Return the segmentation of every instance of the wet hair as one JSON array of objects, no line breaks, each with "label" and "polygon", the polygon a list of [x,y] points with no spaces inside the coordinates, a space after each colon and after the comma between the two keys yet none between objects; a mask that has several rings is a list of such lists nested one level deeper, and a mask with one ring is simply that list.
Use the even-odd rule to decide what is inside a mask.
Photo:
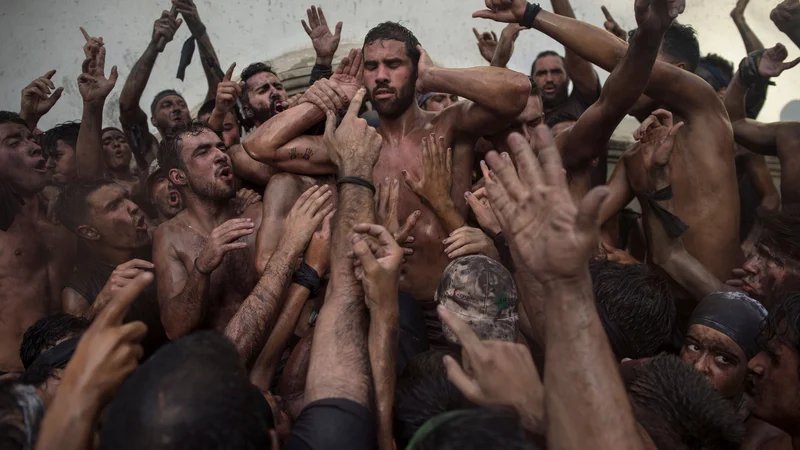
[{"label": "wet hair", "polygon": [[[644,264],[622,264],[605,260],[595,260],[589,264],[596,301],[607,312],[608,320],[613,322],[634,354],[625,356],[622,348],[612,348],[618,358],[640,358],[656,355],[661,347],[670,342],[676,319],[676,309],[673,296],[668,282]],[[603,323],[604,327],[612,342],[612,347],[616,347],[613,330],[609,330],[609,324]]]},{"label": "wet hair", "polygon": [[362,54],[367,46],[379,40],[392,40],[400,42],[405,45],[407,55],[411,60],[415,75],[421,54],[417,47],[421,44],[415,36],[410,30],[396,22],[389,22],[387,21],[380,24],[370,30],[366,35],[362,49]]},{"label": "wet hair", "polygon": [[[531,66],[531,73],[530,78],[533,78],[535,75],[535,70],[536,64],[538,60],[544,57],[552,56],[556,56],[560,58],[563,64],[565,58],[555,51],[547,50],[538,54],[534,60]],[[532,79],[532,84],[535,84]]]},{"label": "wet hair", "polygon": [[75,149],[77,145],[77,142],[80,129],[80,121],[72,121],[59,124],[47,131],[41,136],[40,141],[41,148],[46,155],[54,155],[56,150],[57,141],[60,140]]},{"label": "wet hair", "polygon": [[[762,349],[771,353],[769,342],[776,339],[780,342],[792,348],[796,353],[800,354],[800,293],[799,291],[781,293],[775,298],[773,307],[770,308],[769,313],[762,325],[762,330],[759,339]],[[798,367],[798,377],[800,377],[800,364]]]},{"label": "wet hair", "polygon": [[155,115],[155,111],[159,101],[165,97],[170,96],[177,96],[185,101],[184,97],[176,91],[171,89],[167,89],[160,92],[155,95],[150,107],[151,111],[151,116]]},{"label": "wet hair", "polygon": [[79,226],[83,225],[89,210],[88,196],[104,186],[116,184],[113,181],[104,179],[81,179],[76,181],[69,183],[64,187],[56,202],[55,209],[55,213],[58,221],[71,231],[76,232]]},{"label": "wet hair", "polygon": [[270,430],[274,429],[274,419],[269,405],[257,388],[250,383],[248,374],[233,344],[222,335],[209,331],[202,331],[183,337],[164,346],[130,376],[120,387],[107,409],[106,419],[100,434],[100,449],[130,450],[135,449],[149,449],[262,450],[271,448]]},{"label": "wet hair", "polygon": [[24,126],[28,129],[28,125],[16,112],[6,111],[0,111],[0,125],[8,123],[12,123]]},{"label": "wet hair", "polygon": [[158,163],[160,167],[166,174],[172,169],[178,169],[185,170],[186,166],[180,154],[182,147],[182,138],[186,133],[196,137],[205,130],[214,131],[209,128],[207,123],[196,120],[194,120],[187,125],[180,124],[170,133],[166,135],[159,145],[158,156]]},{"label": "wet hair", "polygon": [[244,82],[242,89],[241,101],[249,105],[249,87],[246,82],[255,75],[261,73],[269,73],[278,77],[270,64],[262,62],[255,62],[246,67],[241,74],[241,81]]},{"label": "wet hair", "polygon": [[687,70],[691,72],[695,72],[700,61],[700,51],[696,33],[693,27],[674,22],[667,30],[664,36],[661,47],[661,51],[673,59],[687,64]]},{"label": "wet hair", "polygon": [[20,349],[20,355],[23,365],[27,369],[32,364],[41,353],[48,349],[53,347],[60,341],[71,338],[81,336],[90,325],[90,321],[84,318],[61,313],[42,318],[37,321],[25,331]]},{"label": "wet hair", "polygon": [[[402,449],[406,447],[418,429],[433,417],[446,412],[460,409],[476,407],[448,380],[446,370],[442,358],[449,353],[441,351],[429,351],[417,355],[409,361],[397,380],[393,417],[393,433],[398,448]],[[456,355],[452,355],[457,361],[461,358]]]},{"label": "wet hair", "polygon": [[538,448],[527,439],[525,431],[521,426],[518,414],[514,410],[495,408],[477,408],[473,409],[452,411],[435,417],[425,425],[426,429],[420,431],[421,435],[416,437],[411,450],[467,450],[492,449],[499,448],[513,450],[533,450]]},{"label": "wet hair", "polygon": [[701,374],[675,356],[662,354],[634,368],[632,377],[628,382],[627,388],[635,419],[646,430],[658,449],[669,450],[738,450],[744,431],[742,423],[735,413],[733,405],[722,397]]},{"label": "wet hair", "polygon": [[761,212],[758,214],[762,227],[762,232],[757,243],[757,247],[765,249],[781,264],[785,264],[794,263],[800,260],[800,213],[796,212]]}]

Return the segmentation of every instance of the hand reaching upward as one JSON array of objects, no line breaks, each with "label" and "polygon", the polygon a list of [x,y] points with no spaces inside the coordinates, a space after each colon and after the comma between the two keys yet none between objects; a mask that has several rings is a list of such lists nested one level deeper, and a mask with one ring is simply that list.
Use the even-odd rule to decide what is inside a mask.
[{"label": "hand reaching upward", "polygon": [[335,33],[332,34],[329,27],[323,11],[321,7],[312,6],[310,9],[307,9],[308,23],[304,20],[301,21],[306,32],[311,39],[317,56],[317,64],[325,64],[330,65],[334,55],[339,45],[342,27],[342,22],[338,22],[335,28]]},{"label": "hand reaching upward", "polygon": [[635,5],[635,14],[637,23],[640,29],[646,29],[663,34],[670,27],[672,23],[685,9],[685,0],[636,0]]},{"label": "hand reaching upward", "polygon": [[799,64],[800,64],[800,57],[788,63],[784,63],[784,62],[788,56],[788,51],[783,44],[778,43],[773,47],[765,51],[760,61],[758,69],[761,76],[768,77],[776,77],[782,74],[786,70],[793,68]]}]

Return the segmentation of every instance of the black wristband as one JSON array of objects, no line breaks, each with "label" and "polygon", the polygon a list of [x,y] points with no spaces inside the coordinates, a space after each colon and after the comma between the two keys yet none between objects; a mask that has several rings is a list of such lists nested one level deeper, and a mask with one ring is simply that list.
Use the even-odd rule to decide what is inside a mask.
[{"label": "black wristband", "polygon": [[342,184],[353,184],[365,187],[371,191],[374,196],[376,192],[376,187],[370,182],[362,178],[356,177],[343,177],[337,181],[336,186],[338,190]]},{"label": "black wristband", "polygon": [[689,227],[678,217],[674,215],[658,203],[658,201],[670,200],[673,196],[671,185],[660,190],[650,194],[645,194],[644,197],[653,210],[654,215],[658,218],[670,238],[676,239],[682,235]]},{"label": "black wristband", "polygon": [[210,276],[211,274],[211,272],[207,273],[200,270],[197,264],[197,259],[199,258],[195,258],[193,265],[194,265],[194,269],[200,274],[204,276]]},{"label": "black wristband", "polygon": [[519,24],[527,28],[533,28],[534,21],[538,14],[542,9],[539,4],[534,4],[527,2],[526,9],[522,19]]},{"label": "black wristband", "polygon": [[302,262],[300,268],[293,274],[292,282],[308,289],[311,291],[309,298],[314,298],[318,296],[320,292],[320,277],[316,270],[309,266],[306,262]]}]

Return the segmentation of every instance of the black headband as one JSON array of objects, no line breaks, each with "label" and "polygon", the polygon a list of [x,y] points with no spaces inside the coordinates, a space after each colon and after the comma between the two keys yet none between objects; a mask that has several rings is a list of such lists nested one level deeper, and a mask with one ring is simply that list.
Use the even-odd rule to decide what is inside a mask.
[{"label": "black headband", "polygon": [[689,326],[697,324],[711,328],[729,337],[740,346],[748,359],[752,359],[760,350],[758,339],[761,329],[761,324],[767,315],[765,308],[758,302],[742,293],[734,292],[717,292],[708,296],[696,307],[689,320]]},{"label": "black headband", "polygon": [[80,339],[79,337],[76,338],[68,339],[49,349],[41,353],[34,361],[30,367],[39,366],[47,366],[53,368],[61,368],[65,367],[72,357]]}]

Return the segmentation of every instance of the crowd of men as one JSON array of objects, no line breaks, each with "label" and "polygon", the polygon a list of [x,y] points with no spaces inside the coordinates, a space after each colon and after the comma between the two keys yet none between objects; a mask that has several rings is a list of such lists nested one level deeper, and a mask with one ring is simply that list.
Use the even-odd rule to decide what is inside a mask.
[{"label": "crowd of men", "polygon": [[[800,449],[800,183],[792,177],[800,161],[800,122],[756,122],[773,80],[796,65],[783,44],[766,49],[745,22],[746,0],[739,0],[731,15],[747,48],[738,66],[715,54],[702,56],[694,28],[676,20],[687,6],[685,0],[633,0],[637,29],[626,33],[603,6],[605,29],[575,19],[569,0],[551,0],[552,12],[522,0],[489,0],[472,17],[508,24],[499,36],[473,30],[486,66],[464,69],[438,68],[411,30],[395,22],[380,23],[334,68],[343,23],[331,28],[321,8],[311,7],[302,23],[317,53],[308,90],[290,99],[277,73],[266,62],[252,62],[234,79],[235,62],[224,72],[193,0],[176,0],[154,23],[150,43],[127,75],[119,99],[121,128],[103,126],[103,110],[120,74],[105,64],[107,51],[120,51],[82,28],[85,58],[77,78],[83,117],[43,132],[36,127],[64,92],[53,83],[54,69],[33,80],[22,92],[19,112],[0,110],[0,447],[11,449],[589,449]],[[185,21],[208,81],[206,99],[193,119],[186,99],[174,89],[159,92],[144,111],[141,99],[157,60]],[[564,45],[565,55],[543,50],[532,63],[530,76],[505,68],[522,33],[543,33]],[[642,122],[611,174],[607,174],[609,141],[627,114]],[[769,17],[800,48],[800,0],[784,0]],[[763,156],[777,156],[782,170],[779,193]],[[602,85],[594,66],[612,72]]]}]

